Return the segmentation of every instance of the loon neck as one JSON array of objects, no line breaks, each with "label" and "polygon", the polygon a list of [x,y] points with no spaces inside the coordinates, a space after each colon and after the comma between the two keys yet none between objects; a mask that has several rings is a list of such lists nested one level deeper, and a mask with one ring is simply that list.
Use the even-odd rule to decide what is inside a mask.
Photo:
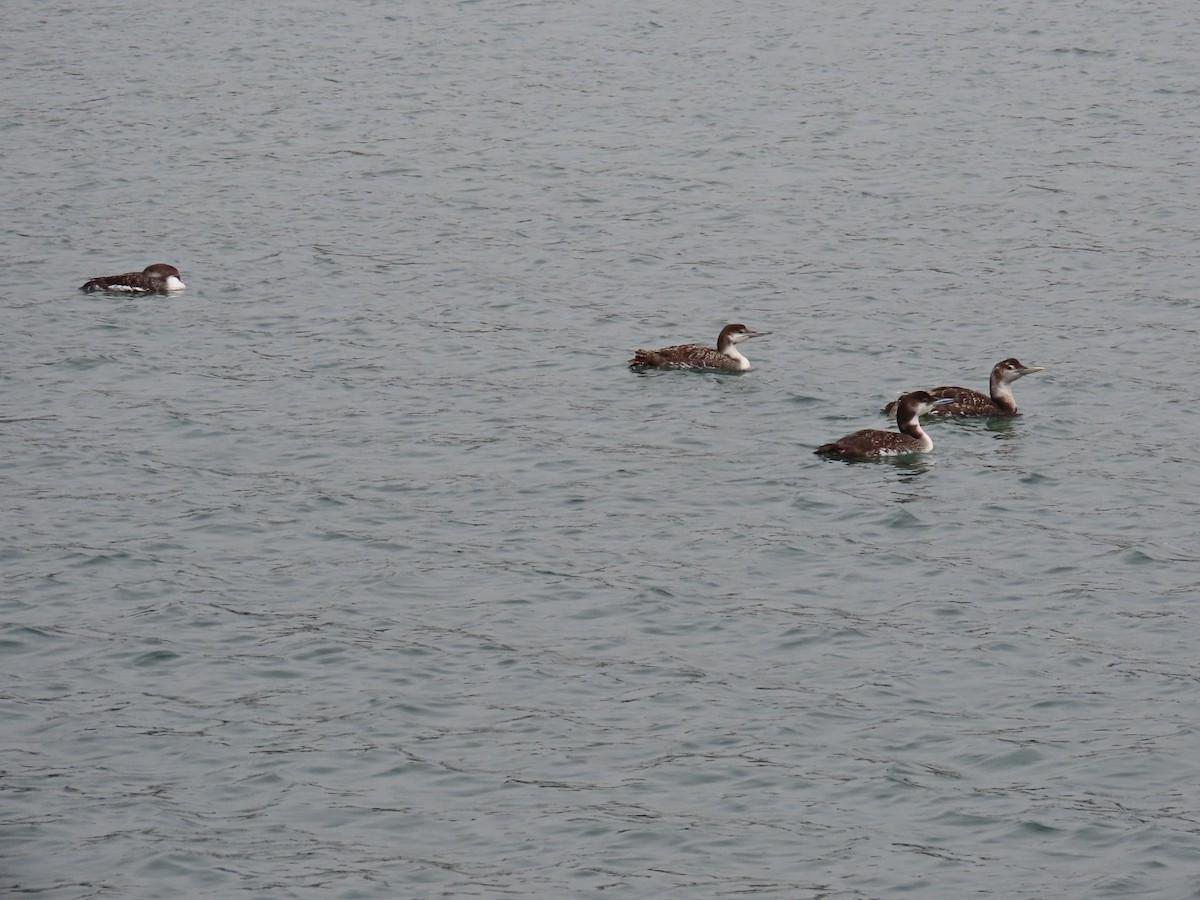
[{"label": "loon neck", "polygon": [[911,418],[903,419],[898,418],[898,423],[899,431],[904,434],[919,442],[922,448],[926,450],[932,449],[932,440],[921,426],[917,415],[912,415]]},{"label": "loon neck", "polygon": [[740,369],[746,369],[750,368],[749,360],[740,352],[732,341],[724,341],[722,346],[718,346],[718,351],[731,358],[736,361]]},{"label": "loon neck", "polygon": [[989,389],[991,398],[996,405],[1002,409],[1011,412],[1016,411],[1016,404],[1013,395],[1011,385],[999,376],[993,375],[990,379]]},{"label": "loon neck", "polygon": [[927,435],[921,427],[918,416],[914,415],[912,417],[904,420],[899,420],[897,424],[900,432],[918,439],[928,439]]}]

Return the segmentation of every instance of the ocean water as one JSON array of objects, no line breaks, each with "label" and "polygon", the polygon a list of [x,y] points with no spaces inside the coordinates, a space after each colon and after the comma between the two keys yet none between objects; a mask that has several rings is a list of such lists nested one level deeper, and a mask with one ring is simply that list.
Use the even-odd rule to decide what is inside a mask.
[{"label": "ocean water", "polygon": [[[1184,2],[813,4],[502,2],[215,3],[183,9],[114,3],[7,9],[2,36],[0,413],[4,502],[0,516],[0,894],[54,898],[796,897],[1200,897],[1200,528],[1200,422],[1193,412],[1199,321],[1196,135],[1200,126],[1200,21]],[[1047,368],[1015,385],[1023,415],[1011,420],[930,422],[935,451],[915,460],[850,464],[814,457],[815,446],[859,427],[889,427],[879,407],[905,389],[946,383],[983,387],[991,364],[1010,355]],[[743,345],[755,368],[741,375],[630,372],[633,348],[712,339],[729,320],[773,333]],[[176,263],[189,289],[165,298],[81,294],[80,283],[156,262]]]}]

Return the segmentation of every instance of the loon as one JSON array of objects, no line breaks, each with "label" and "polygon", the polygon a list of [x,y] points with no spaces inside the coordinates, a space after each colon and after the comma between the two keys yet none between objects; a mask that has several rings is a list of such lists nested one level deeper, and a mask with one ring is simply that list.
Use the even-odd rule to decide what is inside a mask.
[{"label": "loon", "polygon": [[818,447],[814,452],[819,455],[847,459],[890,457],[913,453],[924,453],[932,450],[933,442],[920,426],[919,417],[938,407],[953,402],[952,398],[937,398],[927,391],[916,391],[902,395],[898,400],[896,417],[899,433],[874,429],[864,429],[845,436],[836,441]]},{"label": "loon", "polygon": [[[991,371],[989,382],[990,397],[968,388],[953,386],[936,387],[928,390],[934,397],[950,399],[951,403],[939,407],[931,414],[942,416],[1012,416],[1017,414],[1018,409],[1012,394],[1011,384],[1027,374],[1044,371],[1044,367],[1023,365],[1017,358],[1008,358],[996,364]],[[886,406],[883,411],[889,414],[895,412],[896,400]]]},{"label": "loon", "polygon": [[745,371],[751,368],[750,361],[736,349],[736,344],[753,337],[767,335],[771,332],[754,332],[741,323],[727,324],[719,333],[716,349],[700,344],[685,344],[650,350],[638,349],[629,363],[630,367],[641,368],[646,367],[676,369],[707,369],[729,371]]},{"label": "loon", "polygon": [[117,275],[92,278],[79,288],[88,294],[98,290],[143,293],[163,293],[185,289],[186,285],[182,282],[178,268],[167,264],[155,264],[147,267],[141,272],[133,272]]}]

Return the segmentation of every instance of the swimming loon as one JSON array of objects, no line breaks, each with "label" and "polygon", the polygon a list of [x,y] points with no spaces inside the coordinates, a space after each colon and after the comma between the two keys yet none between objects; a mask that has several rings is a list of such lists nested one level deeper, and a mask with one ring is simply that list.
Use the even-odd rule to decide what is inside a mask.
[{"label": "swimming loon", "polygon": [[92,278],[80,287],[83,292],[90,293],[100,290],[145,293],[164,293],[183,289],[187,286],[182,282],[178,268],[167,264],[155,264],[145,268],[142,272],[132,272],[119,275]]},{"label": "swimming loon", "polygon": [[638,349],[629,361],[630,367],[641,368],[646,367],[688,369],[711,369],[729,371],[744,371],[751,368],[750,362],[736,349],[736,344],[753,337],[767,335],[771,332],[756,332],[739,323],[726,325],[720,332],[715,349],[701,344],[685,344],[650,350]]},{"label": "swimming loon", "polygon": [[[929,393],[938,398],[947,398],[954,402],[937,407],[931,414],[942,416],[1012,416],[1018,412],[1011,388],[1012,383],[1024,376],[1035,372],[1044,371],[1044,367],[1023,365],[1017,358],[1008,358],[996,364],[991,371],[989,382],[990,397],[968,388],[953,386],[943,386],[930,389]],[[886,406],[883,411],[890,414],[895,412],[896,400]]]},{"label": "swimming loon", "polygon": [[817,448],[814,453],[825,456],[851,459],[889,457],[905,454],[930,452],[934,443],[920,426],[919,417],[942,405],[953,402],[951,398],[936,398],[926,391],[915,391],[903,395],[898,399],[896,416],[899,433],[874,429],[860,430]]}]

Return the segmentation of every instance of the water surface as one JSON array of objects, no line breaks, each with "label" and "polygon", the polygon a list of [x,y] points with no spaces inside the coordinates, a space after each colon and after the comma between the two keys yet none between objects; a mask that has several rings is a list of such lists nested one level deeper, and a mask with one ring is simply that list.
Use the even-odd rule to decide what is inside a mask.
[{"label": "water surface", "polygon": [[[1183,897],[1200,891],[1197,623],[1196,227],[1197,23],[1187,4],[784,4],[493,2],[252,6],[218,1],[196,11],[109,5],[8,11],[2,43],[5,271],[0,390],[3,442],[0,882],[7,893],[57,897],[777,896],[782,897]],[[936,450],[922,460],[849,465],[812,456],[815,446],[859,427],[889,427],[877,410],[903,389],[954,382],[982,388],[992,363],[1011,355],[1048,369],[1017,383],[1018,419],[930,424]],[[745,345],[755,369],[742,375],[632,374],[624,364],[633,347],[712,339],[728,320],[774,333]],[[162,260],[180,266],[189,290],[169,299],[81,295],[79,283]]]}]

